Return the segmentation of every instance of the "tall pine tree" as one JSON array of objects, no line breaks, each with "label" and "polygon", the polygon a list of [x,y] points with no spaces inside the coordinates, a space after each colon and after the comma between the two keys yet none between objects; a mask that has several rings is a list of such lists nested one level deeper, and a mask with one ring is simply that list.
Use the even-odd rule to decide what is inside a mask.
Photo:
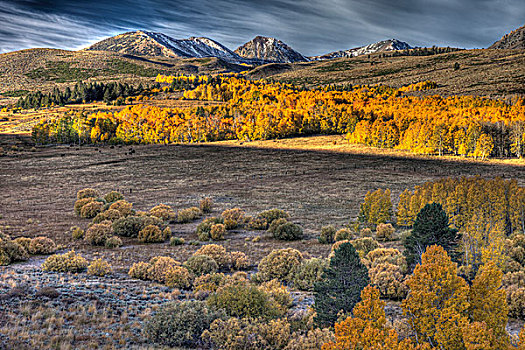
[{"label": "tall pine tree", "polygon": [[314,308],[316,312],[315,322],[319,325],[324,327],[331,326],[336,322],[339,312],[350,313],[354,307],[361,299],[360,293],[370,282],[367,269],[362,263],[360,258],[353,245],[349,243],[343,243],[334,253],[329,265],[325,270],[321,280],[314,285],[314,295],[315,299]]},{"label": "tall pine tree", "polygon": [[425,205],[418,214],[413,226],[411,234],[406,238],[405,245],[405,254],[408,266],[412,269],[420,262],[421,256],[429,245],[438,245],[443,247],[453,261],[457,261],[459,255],[457,251],[458,239],[457,230],[449,227],[449,219],[441,204],[435,203]]}]

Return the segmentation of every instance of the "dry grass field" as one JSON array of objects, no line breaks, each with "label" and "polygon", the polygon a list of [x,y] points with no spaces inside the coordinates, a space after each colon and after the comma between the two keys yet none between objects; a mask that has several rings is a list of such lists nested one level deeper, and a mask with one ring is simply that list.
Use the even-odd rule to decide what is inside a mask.
[{"label": "dry grass field", "polygon": [[[340,227],[356,218],[361,203],[367,191],[379,188],[391,188],[394,201],[401,191],[427,181],[449,176],[474,176],[515,178],[523,184],[525,177],[525,166],[501,161],[481,162],[431,158],[391,152],[376,153],[338,143],[334,136],[321,136],[301,139],[287,140],[257,142],[253,145],[228,142],[200,145],[72,147],[65,146],[31,149],[23,136],[3,135],[1,145],[8,154],[3,156],[0,186],[0,226],[13,237],[47,235],[60,243],[90,254],[97,252],[104,255],[123,271],[128,268],[132,261],[145,260],[156,255],[171,255],[182,261],[199,247],[191,245],[171,247],[167,243],[142,245],[128,241],[124,248],[114,251],[90,246],[73,241],[68,230],[73,224],[86,228],[90,220],[79,219],[74,214],[72,208],[77,190],[87,187],[94,187],[104,192],[116,189],[121,191],[137,210],[147,210],[159,203],[168,204],[178,209],[195,206],[202,197],[212,197],[216,204],[215,215],[228,208],[240,207],[250,214],[275,207],[291,212],[293,220],[304,227],[308,239],[284,244],[299,248],[315,256],[326,255],[328,247],[318,244],[316,238],[321,227],[330,223]],[[237,231],[223,244],[230,250],[243,250],[255,263],[273,249],[283,244],[263,234],[263,239],[257,243],[245,241],[261,233]],[[171,226],[174,234],[189,241],[198,239],[194,231],[197,223]],[[332,138],[332,149],[320,148],[315,144],[326,144],[326,138]]]}]

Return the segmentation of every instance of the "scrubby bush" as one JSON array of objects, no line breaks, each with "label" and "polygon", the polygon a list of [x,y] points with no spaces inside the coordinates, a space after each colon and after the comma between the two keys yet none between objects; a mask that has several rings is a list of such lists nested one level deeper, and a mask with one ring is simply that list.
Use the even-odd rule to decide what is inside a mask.
[{"label": "scrubby bush", "polygon": [[101,212],[104,205],[102,202],[96,201],[91,201],[81,207],[80,212],[80,216],[83,218],[93,218],[95,217]]},{"label": "scrubby bush", "polygon": [[237,228],[239,226],[243,225],[245,221],[245,212],[239,208],[232,208],[234,209],[229,209],[222,212],[221,217],[223,218],[225,227],[228,230]]},{"label": "scrubby bush", "polygon": [[370,269],[376,265],[385,263],[392,264],[398,266],[403,274],[407,271],[407,265],[405,256],[397,249],[389,248],[378,248],[369,252],[364,260],[365,265]]},{"label": "scrubby bush", "polygon": [[[11,263],[19,261],[24,261],[28,259],[29,255],[26,249],[22,245],[11,240],[5,239],[0,239],[0,265],[8,265]],[[3,238],[8,238],[7,236]]]},{"label": "scrubby bush", "polygon": [[219,268],[228,268],[230,264],[230,255],[223,246],[215,244],[209,244],[203,246],[196,251],[193,255],[204,255],[208,256],[217,262]]},{"label": "scrubby bush", "polygon": [[96,190],[92,188],[84,188],[86,189],[79,190],[77,193],[77,198],[78,200],[88,198],[95,198],[99,197],[100,193]]},{"label": "scrubby bush", "polygon": [[168,287],[173,288],[178,288],[185,289],[191,286],[191,277],[189,271],[184,267],[174,265],[168,268],[165,273],[165,277],[164,282]]},{"label": "scrubby bush", "polygon": [[268,229],[268,224],[267,220],[263,217],[251,217],[248,221],[248,227],[253,230],[264,230]]},{"label": "scrubby bush", "polygon": [[203,241],[207,241],[210,240],[211,236],[211,229],[213,225],[219,224],[223,224],[224,222],[222,218],[212,217],[206,219],[197,226],[196,231],[199,240]]},{"label": "scrubby bush", "polygon": [[512,286],[507,288],[507,303],[509,307],[509,316],[520,319],[525,319],[525,287],[520,287]]},{"label": "scrubby bush", "polygon": [[287,220],[290,216],[288,213],[282,210],[278,209],[271,209],[262,212],[258,214],[258,218],[259,217],[265,218],[269,226],[273,221],[274,221],[282,218]]},{"label": "scrubby bush", "polygon": [[185,244],[185,240],[183,238],[177,237],[171,237],[169,245],[170,244],[172,246],[182,245]]},{"label": "scrubby bush", "polygon": [[128,275],[132,278],[144,280],[148,280],[149,279],[149,275],[148,271],[150,267],[150,264],[146,262],[137,262],[139,263],[134,263],[131,267],[128,272]]},{"label": "scrubby bush", "polygon": [[210,235],[211,239],[216,241],[219,240],[223,240],[226,232],[226,228],[225,225],[221,224],[215,224],[211,226]]},{"label": "scrubby bush", "polygon": [[99,223],[107,220],[113,222],[121,218],[122,216],[120,212],[118,210],[114,209],[108,209],[108,210],[100,212],[92,221],[94,223]]},{"label": "scrubby bush", "polygon": [[350,241],[350,242],[355,248],[362,257],[366,256],[369,252],[373,250],[381,247],[381,246],[377,241],[372,238],[368,237],[364,237],[366,238],[360,238]]},{"label": "scrubby bush", "polygon": [[242,270],[248,268],[249,264],[248,258],[247,257],[245,253],[239,251],[235,251],[230,253],[230,261],[232,270]]},{"label": "scrubby bush", "polygon": [[256,286],[248,284],[239,284],[235,285],[227,285],[219,289],[207,299],[208,306],[217,309],[223,309],[229,316],[236,317],[252,317],[273,318],[282,315],[282,312],[275,301],[271,299],[269,295]]},{"label": "scrubby bush", "polygon": [[186,301],[182,302],[175,302],[166,304],[147,321],[144,328],[144,334],[149,341],[165,346],[174,347],[178,346],[193,347],[200,345],[200,338],[202,333],[209,328],[210,324],[216,320],[226,318],[224,312],[220,311],[215,311],[207,307],[205,302],[197,301]]},{"label": "scrubby bush", "polygon": [[179,262],[170,257],[162,256],[157,256],[150,259],[149,266],[147,274],[147,279],[155,281],[162,283],[165,283],[166,279],[166,274],[172,267],[176,266],[180,266]]},{"label": "scrubby bush", "polygon": [[184,209],[178,211],[177,217],[177,221],[180,223],[188,223],[193,221],[197,219],[201,216],[201,212],[199,208],[195,207],[193,207]]},{"label": "scrubby bush", "polygon": [[133,209],[132,211],[133,204],[125,200],[118,200],[110,205],[109,208],[115,210],[119,211],[122,216],[125,217],[129,216],[133,214]]},{"label": "scrubby bush", "polygon": [[275,234],[276,231],[279,226],[284,224],[288,223],[288,220],[285,218],[280,218],[275,220],[274,219],[268,227],[268,232],[272,233],[272,235]]},{"label": "scrubby bush", "polygon": [[175,217],[175,213],[171,207],[167,205],[163,204],[159,204],[151,209],[149,213],[154,216],[159,218],[165,221],[173,220]]},{"label": "scrubby bush", "polygon": [[147,243],[157,243],[165,241],[167,238],[164,234],[160,229],[160,228],[154,225],[148,225],[141,230],[138,235],[138,239],[140,242]]},{"label": "scrubby bush", "polygon": [[331,330],[327,328],[323,329],[317,328],[312,328],[304,334],[298,332],[294,332],[290,341],[285,349],[286,350],[317,350],[321,349],[324,344],[335,341],[335,335]]},{"label": "scrubby bush", "polygon": [[273,279],[277,279],[280,281],[288,282],[292,280],[296,270],[300,265],[303,259],[301,252],[292,248],[286,248],[282,249],[274,250],[259,262],[258,269],[257,278],[262,281],[268,281]]},{"label": "scrubby bush", "polygon": [[226,284],[228,276],[223,273],[212,273],[196,277],[194,281],[193,288],[194,286],[194,292],[214,292],[220,287]]},{"label": "scrubby bush", "polygon": [[[277,226],[273,231],[273,237],[277,239],[282,240],[289,241],[302,239],[303,235],[303,231],[301,227],[296,224],[289,222],[287,222]],[[278,220],[274,221],[277,222]]]},{"label": "scrubby bush", "polygon": [[124,200],[124,195],[119,192],[115,191],[111,191],[104,196],[105,201],[108,203],[112,203],[120,200]]},{"label": "scrubby bush", "polygon": [[334,239],[336,232],[336,228],[332,225],[328,225],[330,226],[325,226],[321,228],[321,232],[319,238],[318,236],[318,241],[322,244],[329,244],[334,243]]},{"label": "scrubby bush", "polygon": [[350,229],[346,228],[341,228],[343,229],[338,230],[335,235],[334,238],[335,241],[347,240],[351,240],[354,239],[354,235],[352,231]]},{"label": "scrubby bush", "polygon": [[292,306],[293,300],[287,288],[276,279],[262,283],[259,288],[270,296],[276,304],[277,307],[282,315],[286,314],[289,308]]},{"label": "scrubby bush", "polygon": [[113,230],[116,235],[126,237],[137,237],[139,233],[143,227],[143,219],[137,216],[130,216],[126,217],[122,217],[113,223]]},{"label": "scrubby bush", "polygon": [[45,271],[56,272],[70,272],[74,273],[83,271],[87,268],[88,264],[87,260],[81,256],[77,254],[73,250],[63,254],[58,254],[52,255],[46,259],[42,265],[42,269]]},{"label": "scrubby bush", "polygon": [[378,224],[376,228],[376,238],[381,241],[388,241],[393,239],[394,234],[395,230],[393,226],[390,224]]},{"label": "scrubby bush", "polygon": [[71,234],[73,239],[79,240],[84,238],[84,230],[77,226],[73,226],[71,229]]},{"label": "scrubby bush", "polygon": [[373,233],[371,229],[369,228],[363,228],[360,232],[360,237],[362,238],[373,237]]},{"label": "scrubby bush", "polygon": [[29,245],[29,250],[28,250],[30,254],[35,255],[44,254],[42,255],[54,253],[56,250],[56,246],[53,240],[47,237],[39,236],[41,237],[36,237],[32,239]]},{"label": "scrubby bush", "polygon": [[74,211],[79,217],[81,214],[81,210],[83,206],[89,203],[94,201],[94,198],[83,198],[78,200],[77,200],[74,205]]},{"label": "scrubby bush", "polygon": [[199,203],[199,207],[202,213],[209,213],[212,211],[213,205],[213,201],[212,199],[207,197],[208,198],[203,198]]},{"label": "scrubby bush", "polygon": [[29,254],[30,251],[30,245],[32,240],[31,238],[23,237],[19,237],[12,241],[22,246]]},{"label": "scrubby bush", "polygon": [[121,247],[123,244],[122,240],[117,236],[112,236],[107,239],[105,243],[106,248],[112,249],[115,248]]},{"label": "scrubby bush", "polygon": [[106,275],[111,273],[112,271],[110,264],[106,261],[102,259],[98,259],[94,260],[88,267],[87,273],[91,275],[102,277]]},{"label": "scrubby bush", "polygon": [[313,289],[315,282],[320,281],[325,268],[328,266],[329,261],[325,259],[312,258],[307,260],[303,260],[301,264],[296,271],[293,277],[293,283],[294,287],[300,290],[309,291],[313,291]]},{"label": "scrubby bush", "polygon": [[197,276],[200,276],[206,274],[215,273],[218,269],[218,265],[216,261],[212,258],[206,255],[194,255],[188,259],[183,265],[192,273]]},{"label": "scrubby bush", "polygon": [[84,240],[90,244],[95,245],[101,246],[105,245],[106,241],[112,234],[112,227],[110,222],[103,222],[103,223],[91,225],[87,230],[85,234]]},{"label": "scrubby bush", "polygon": [[371,268],[369,270],[370,283],[377,287],[381,293],[382,297],[397,300],[403,299],[406,296],[408,289],[404,283],[404,277],[401,268],[396,265],[385,262],[383,263],[376,264]]}]

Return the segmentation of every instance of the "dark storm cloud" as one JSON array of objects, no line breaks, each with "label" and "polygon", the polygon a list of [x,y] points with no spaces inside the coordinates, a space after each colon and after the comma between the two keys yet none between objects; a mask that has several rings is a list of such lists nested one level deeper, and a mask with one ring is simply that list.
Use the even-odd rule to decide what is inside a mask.
[{"label": "dark storm cloud", "polygon": [[525,24],[525,1],[521,0],[291,0],[183,0],[172,1],[152,0],[133,1],[127,0],[36,1],[27,0],[0,0],[0,53],[29,47],[50,47],[74,49],[86,46],[102,38],[126,31],[140,29],[160,31],[176,38],[192,36],[208,36],[233,49],[256,35],[274,36],[284,41],[306,55],[322,54],[330,51],[354,47],[389,38],[396,38],[418,46],[486,47],[506,33]]}]

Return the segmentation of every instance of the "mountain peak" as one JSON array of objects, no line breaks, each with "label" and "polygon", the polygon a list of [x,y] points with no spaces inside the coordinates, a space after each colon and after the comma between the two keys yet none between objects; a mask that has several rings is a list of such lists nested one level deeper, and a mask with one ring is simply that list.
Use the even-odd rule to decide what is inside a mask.
[{"label": "mountain peak", "polygon": [[311,57],[311,59],[317,60],[321,60],[337,58],[344,57],[353,57],[375,53],[380,52],[411,49],[414,48],[407,43],[394,38],[380,41],[375,43],[364,46],[359,47],[346,50],[338,51],[330,53],[323,55]]},{"label": "mountain peak", "polygon": [[257,36],[255,38],[236,49],[234,52],[242,57],[250,59],[257,59],[270,62],[288,63],[309,61],[306,57],[299,53],[283,42],[273,37]]},{"label": "mountain peak", "polygon": [[142,30],[138,30],[131,32],[124,33],[103,40],[87,48],[86,50],[111,51],[140,56],[158,56],[174,58],[190,58],[217,57],[232,62],[241,62],[243,59],[221,44],[209,38],[203,37],[193,37],[186,39],[175,39],[164,34]]}]

